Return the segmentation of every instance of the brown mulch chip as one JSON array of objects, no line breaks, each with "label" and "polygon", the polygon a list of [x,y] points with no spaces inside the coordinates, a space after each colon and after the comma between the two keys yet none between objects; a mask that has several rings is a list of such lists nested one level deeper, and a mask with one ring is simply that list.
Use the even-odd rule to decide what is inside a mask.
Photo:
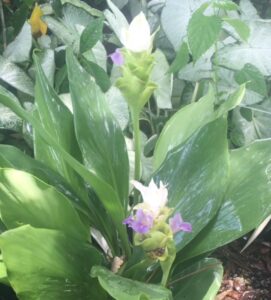
[{"label": "brown mulch chip", "polygon": [[223,262],[224,268],[224,276],[222,284],[218,294],[215,300],[271,300],[271,243],[265,242],[255,242],[241,254],[240,251],[244,243],[242,240],[238,240],[228,246],[222,248],[215,253],[215,256]]}]

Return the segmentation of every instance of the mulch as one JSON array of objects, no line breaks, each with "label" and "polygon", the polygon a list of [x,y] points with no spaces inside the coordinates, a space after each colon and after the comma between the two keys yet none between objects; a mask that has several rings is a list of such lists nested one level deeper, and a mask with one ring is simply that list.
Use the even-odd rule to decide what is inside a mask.
[{"label": "mulch", "polygon": [[271,300],[271,242],[261,241],[256,241],[242,253],[239,253],[244,245],[244,240],[240,239],[218,250],[214,255],[223,262],[224,268],[224,275],[222,284],[218,294],[215,300]]}]

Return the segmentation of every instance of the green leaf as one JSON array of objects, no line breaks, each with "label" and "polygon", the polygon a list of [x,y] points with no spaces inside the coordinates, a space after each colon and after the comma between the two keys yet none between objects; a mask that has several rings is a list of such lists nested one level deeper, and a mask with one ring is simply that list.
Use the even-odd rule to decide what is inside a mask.
[{"label": "green leaf", "polygon": [[189,22],[187,31],[188,37],[188,42],[191,53],[194,61],[201,57],[213,44],[217,42],[222,27],[222,23],[221,19],[217,16],[205,16],[202,12],[204,5],[196,11],[192,16]]},{"label": "green leaf", "polygon": [[101,256],[97,250],[84,242],[72,238],[59,231],[46,229],[39,229],[26,225],[13,230],[7,231],[0,236],[0,244],[4,262],[6,266],[9,280],[20,300],[49,300],[64,299],[71,300],[78,299],[83,300],[100,299],[102,300],[106,298],[97,282],[89,277],[89,273],[92,266],[101,263]]},{"label": "green leaf", "polygon": [[39,161],[34,159],[20,151],[18,148],[12,146],[6,145],[0,145],[0,168],[13,168],[19,170],[24,171],[31,174],[51,186],[54,186],[59,192],[63,194],[72,201],[74,206],[81,212],[85,215],[87,210],[87,206],[86,205],[81,198],[79,198],[73,190],[67,183],[63,177],[62,177],[56,172],[49,168],[45,165]]},{"label": "green leaf", "polygon": [[214,299],[220,287],[223,276],[223,268],[221,262],[216,259],[212,258],[208,258],[201,260],[184,269],[175,269],[169,284],[172,288],[173,295],[174,299],[179,300],[195,299],[206,300]]},{"label": "green leaf", "polygon": [[159,137],[156,146],[154,154],[154,164],[155,168],[161,165],[166,156],[168,152],[176,146],[182,143],[196,130],[210,121],[214,111],[214,103],[215,97],[213,88],[210,86],[208,94],[201,98],[198,102],[190,104],[181,109],[171,117],[169,121],[165,125],[162,132]]},{"label": "green leaf", "polygon": [[230,44],[218,50],[218,58],[219,64],[227,68],[235,70],[241,70],[247,63],[254,65],[265,76],[271,76],[271,20],[254,20],[249,23],[250,31],[250,35],[247,42],[236,44]]},{"label": "green leaf", "polygon": [[34,88],[32,80],[29,77],[22,69],[7,59],[1,56],[0,57],[0,79],[4,81],[13,87],[29,95],[33,96],[34,92]]},{"label": "green leaf", "polygon": [[129,111],[127,103],[119,89],[114,86],[112,86],[107,92],[106,94],[105,94],[108,105],[111,111],[115,117],[119,124],[122,130],[124,130],[127,126],[129,122]]},{"label": "green leaf", "polygon": [[221,10],[226,10],[230,11],[239,10],[239,6],[235,3],[230,0],[216,0],[212,2],[212,6],[216,8],[223,9]]},{"label": "green leaf", "polygon": [[244,98],[246,90],[246,84],[242,84],[242,85],[238,87],[238,89],[231,94],[229,96],[218,108],[216,112],[217,115],[220,116],[224,114],[233,109],[241,103]]},{"label": "green leaf", "polygon": [[[67,152],[59,145],[58,141],[53,138],[48,131],[43,128],[39,120],[29,113],[27,112],[18,105],[16,97],[8,91],[0,86],[0,103],[1,103],[8,107],[13,111],[19,116],[30,123],[40,135],[46,143],[50,144],[56,151],[62,155],[63,159],[92,187],[99,198],[102,202],[105,208],[112,218],[114,223],[115,227],[119,234],[119,238],[128,256],[130,252],[130,248],[129,244],[126,230],[122,223],[125,216],[123,212],[123,208],[119,203],[119,199],[114,189],[94,172],[92,169],[88,169],[84,166],[77,160]],[[95,210],[95,205],[90,206]],[[118,247],[113,250],[118,251]]]},{"label": "green leaf", "polygon": [[197,238],[182,251],[182,258],[185,259],[205,253],[224,245],[240,237],[257,227],[271,212],[271,204],[270,200],[271,194],[271,174],[270,155],[271,139],[267,140],[255,142],[249,146],[232,151],[230,157],[230,176],[229,185],[222,205],[216,217],[200,234]]},{"label": "green leaf", "polygon": [[92,7],[88,4],[79,0],[61,0],[61,3],[64,4],[66,3],[71,4],[76,7],[85,10],[85,11],[93,16],[98,17],[102,17],[103,15],[103,13],[97,9],[96,9]]},{"label": "green leaf", "polygon": [[180,1],[172,0],[167,0],[165,5],[162,11],[161,18],[161,23],[164,30],[169,40],[173,46],[176,52],[179,49],[185,38],[187,34],[187,27],[190,19],[194,11],[198,9],[202,4],[206,3],[206,0],[184,0]]},{"label": "green leaf", "polygon": [[180,71],[189,61],[189,50],[187,45],[188,44],[184,42],[181,46],[179,50],[178,50],[175,58],[170,67],[168,71],[169,72],[175,73]]},{"label": "green leaf", "polygon": [[[66,106],[62,102],[50,85],[40,65],[36,56],[34,56],[36,71],[36,76],[35,97],[38,113],[42,127],[46,130],[50,132],[51,136],[55,138],[61,147],[80,161],[81,155],[75,136],[72,115]],[[35,138],[35,157],[62,175],[79,195],[84,195],[84,190],[83,183],[75,173],[73,169],[69,166],[60,153],[56,152],[54,148],[40,139],[40,134],[38,133]]]},{"label": "green leaf", "polygon": [[68,74],[73,105],[76,134],[83,156],[84,161],[87,168],[92,169],[104,179],[116,192],[125,212],[127,208],[128,192],[128,180],[129,168],[128,157],[124,137],[120,128],[109,109],[104,95],[96,84],[80,66],[73,55],[71,51],[67,51],[67,60]]},{"label": "green leaf", "polygon": [[32,46],[32,40],[31,27],[28,22],[25,22],[25,23],[20,32],[13,42],[10,43],[5,50],[3,54],[3,56],[9,60],[10,61],[15,63],[19,63],[24,62],[29,60],[30,51]]},{"label": "green leaf", "polygon": [[107,74],[103,68],[97,64],[84,58],[85,57],[81,57],[80,61],[85,70],[92,76],[95,78],[97,84],[99,85],[103,92],[107,92],[111,85],[111,84],[110,80]]},{"label": "green leaf", "polygon": [[227,132],[227,126],[225,118],[220,118],[206,125],[195,132],[191,136],[186,142],[176,147],[169,151],[163,163],[154,175],[154,179],[157,183],[161,181],[167,186],[169,194],[169,202],[168,206],[173,208],[175,212],[180,212],[184,220],[191,223],[193,228],[192,233],[180,232],[175,235],[176,246],[178,251],[194,238],[209,222],[215,215],[221,204],[226,185],[228,178],[228,148],[226,136]]},{"label": "green leaf", "polygon": [[87,241],[88,235],[88,228],[83,225],[79,217],[69,201],[64,195],[60,193],[52,186],[50,186],[39,179],[28,173],[12,169],[0,169],[0,204],[1,218],[6,227],[10,229],[26,224],[41,228],[56,229],[76,238],[82,240]]},{"label": "green leaf", "polygon": [[249,64],[245,64],[245,65],[241,70],[236,72],[234,77],[237,83],[241,84],[247,82],[247,83],[246,87],[249,89],[254,91],[260,94],[260,95],[267,96],[267,88],[264,76],[263,75],[254,65]]},{"label": "green leaf", "polygon": [[173,82],[173,78],[172,74],[169,74],[169,66],[166,58],[162,51],[158,50],[156,50],[153,54],[155,61],[154,66],[152,72],[150,76],[151,81],[155,83],[157,87],[154,91],[154,97],[156,101],[158,108],[163,109],[168,109],[172,108],[171,98]]},{"label": "green leaf", "polygon": [[53,0],[52,5],[52,7],[56,16],[60,18],[61,16],[62,18],[62,6],[63,8],[61,1],[62,0]]},{"label": "green leaf", "polygon": [[247,25],[245,22],[239,19],[223,18],[223,22],[224,21],[234,28],[243,41],[247,41],[249,37],[250,31],[249,27]]},{"label": "green leaf", "polygon": [[103,288],[116,300],[151,300],[171,300],[172,298],[170,290],[158,285],[151,284],[147,284],[129,279],[116,275],[108,270],[102,267],[98,266],[94,266],[91,271],[91,276],[98,279]]},{"label": "green leaf", "polygon": [[92,48],[97,42],[97,41],[101,39],[102,35],[103,27],[103,19],[99,18],[101,19],[96,19],[90,22],[86,28],[84,30],[81,35],[80,40],[80,52],[83,53],[88,50]]}]

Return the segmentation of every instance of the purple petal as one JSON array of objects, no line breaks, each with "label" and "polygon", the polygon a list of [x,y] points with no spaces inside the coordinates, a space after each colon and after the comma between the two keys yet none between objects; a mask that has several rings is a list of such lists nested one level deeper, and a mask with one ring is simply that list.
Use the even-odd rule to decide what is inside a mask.
[{"label": "purple petal", "polygon": [[120,49],[117,48],[114,53],[113,53],[108,56],[112,59],[113,63],[117,65],[118,66],[120,66],[124,64],[124,58],[120,50]]},{"label": "purple petal", "polygon": [[131,226],[131,225],[134,221],[132,216],[129,216],[129,217],[123,220],[123,224],[130,226]]},{"label": "purple petal", "polygon": [[173,216],[174,217],[169,219],[169,224],[173,233],[176,233],[180,231],[191,232],[192,230],[192,225],[190,223],[186,222],[184,222],[180,214],[181,213],[177,213]]},{"label": "purple petal", "polygon": [[127,226],[131,228],[136,232],[142,234],[149,232],[153,225],[153,218],[151,215],[144,213],[145,212],[141,209],[138,209],[135,216],[134,217],[130,216],[123,221],[123,224],[129,225]]}]

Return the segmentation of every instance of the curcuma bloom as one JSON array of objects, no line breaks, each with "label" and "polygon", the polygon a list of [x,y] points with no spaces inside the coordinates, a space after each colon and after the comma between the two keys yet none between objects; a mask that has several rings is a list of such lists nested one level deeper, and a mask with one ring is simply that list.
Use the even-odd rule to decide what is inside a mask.
[{"label": "curcuma bloom", "polygon": [[[133,215],[131,215],[122,222],[125,224],[139,234],[146,234],[155,230],[165,229],[168,225],[166,222],[172,211],[171,209],[166,206],[168,199],[168,191],[165,185],[160,181],[159,188],[152,179],[149,186],[145,186],[137,181],[132,181],[135,188],[139,190],[141,194],[143,199],[143,203],[137,204],[133,209],[137,212]],[[180,231],[191,232],[192,228],[191,224],[187,222],[184,222],[180,214],[181,213],[176,213],[173,217],[169,219],[169,226],[170,236]]]},{"label": "curcuma bloom", "polygon": [[133,19],[128,28],[123,28],[121,31],[121,36],[120,38],[122,43],[127,50],[138,53],[151,50],[152,46],[153,37],[151,35],[150,31],[150,27],[143,12],[141,12]]}]

